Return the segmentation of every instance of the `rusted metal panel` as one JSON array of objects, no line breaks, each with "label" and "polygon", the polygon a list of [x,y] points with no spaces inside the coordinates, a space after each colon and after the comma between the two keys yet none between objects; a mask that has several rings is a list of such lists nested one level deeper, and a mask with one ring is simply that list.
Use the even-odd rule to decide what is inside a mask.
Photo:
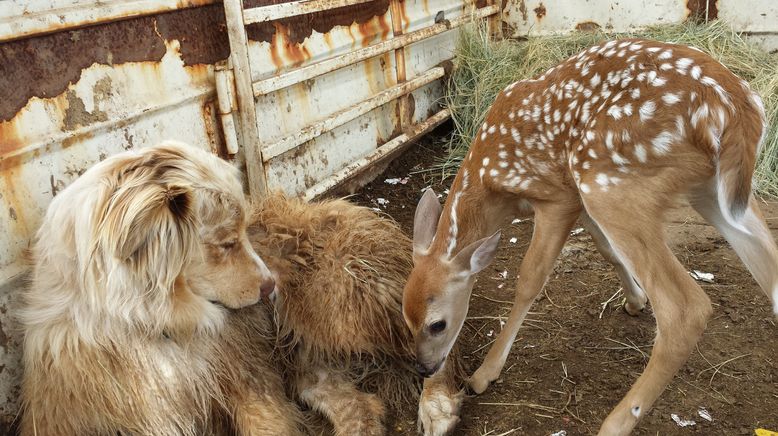
[{"label": "rusted metal panel", "polygon": [[200,6],[214,3],[218,0],[132,0],[118,1],[78,0],[4,0],[0,9],[0,42],[81,27],[107,22]]},{"label": "rusted metal panel", "polygon": [[301,0],[299,1],[291,1],[287,3],[270,4],[270,5],[252,7],[244,10],[244,24],[262,23],[279,19],[302,15],[311,14],[363,3],[369,2],[374,0]]},{"label": "rusted metal panel", "polygon": [[513,36],[521,36],[529,34],[542,35],[568,32],[576,29],[599,28],[609,31],[624,31],[650,25],[682,22],[688,16],[688,10],[685,3],[677,0],[622,0],[617,2],[594,0],[508,0],[503,10],[503,19],[513,31]]},{"label": "rusted metal panel", "polygon": [[61,190],[93,164],[123,150],[147,146],[165,139],[178,139],[223,155],[224,148],[215,100],[214,63],[229,56],[228,43],[221,4],[158,14],[0,43],[0,145],[0,253],[0,426],[14,417],[18,408],[19,340],[12,309],[27,266],[24,255],[50,201]]},{"label": "rusted metal panel", "polygon": [[[286,181],[281,186],[286,192],[299,194],[322,182],[354,160],[363,158],[378,146],[400,134],[404,128],[396,95],[385,96],[398,82],[397,59],[405,60],[405,80],[415,81],[443,61],[452,58],[456,35],[449,28],[463,23],[475,9],[473,4],[454,0],[428,1],[408,0],[398,3],[395,13],[399,15],[392,30],[392,9],[376,8],[380,1],[350,8],[371,8],[382,13],[369,19],[358,14],[349,25],[335,24],[325,34],[299,23],[286,22],[290,27],[275,22],[275,32],[269,41],[250,40],[249,48],[256,93],[257,119],[269,186]],[[438,111],[442,89],[440,81],[434,81],[411,91],[407,98],[409,124],[420,123]],[[307,35],[301,42],[295,42],[294,32]],[[436,24],[436,17],[448,19],[447,24]],[[400,54],[390,52],[403,46],[409,43]],[[487,13],[494,13],[499,8],[493,7]],[[304,82],[289,86],[295,80]]]}]

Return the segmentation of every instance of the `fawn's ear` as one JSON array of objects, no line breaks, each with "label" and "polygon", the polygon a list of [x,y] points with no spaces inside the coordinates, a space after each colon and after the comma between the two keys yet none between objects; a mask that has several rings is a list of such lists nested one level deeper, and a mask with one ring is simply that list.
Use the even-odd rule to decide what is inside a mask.
[{"label": "fawn's ear", "polygon": [[413,245],[413,249],[414,253],[426,251],[429,247],[435,234],[442,208],[434,191],[429,187],[424,193],[417,207],[414,218]]},{"label": "fawn's ear", "polygon": [[458,266],[460,270],[472,275],[478,273],[489,265],[493,260],[496,254],[497,248],[501,234],[498,230],[492,235],[474,242],[462,249],[454,258],[453,263]]}]

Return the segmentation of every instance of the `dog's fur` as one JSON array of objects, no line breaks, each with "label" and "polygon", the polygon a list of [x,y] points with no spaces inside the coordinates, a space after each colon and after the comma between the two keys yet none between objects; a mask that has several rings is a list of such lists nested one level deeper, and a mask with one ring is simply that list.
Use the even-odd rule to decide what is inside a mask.
[{"label": "dog's fur", "polygon": [[[275,297],[279,346],[285,358],[291,395],[327,416],[332,423],[336,434],[383,434],[381,420],[386,405],[393,410],[405,410],[417,401],[419,379],[413,365],[415,357],[409,332],[404,323],[401,311],[402,287],[412,265],[410,241],[393,221],[380,218],[370,209],[356,206],[344,200],[333,200],[310,203],[276,194],[266,197],[259,206],[249,233],[252,244],[278,276]],[[444,405],[425,404],[436,416],[429,419],[441,422],[447,419],[456,423],[461,396],[457,396],[456,378],[462,376],[455,358],[443,377],[425,382],[425,398],[445,398],[449,411],[438,410]],[[429,427],[426,434],[437,434]]]},{"label": "dog's fur", "polygon": [[[259,339],[272,333],[272,323],[257,306],[229,315],[225,307],[238,308],[256,303],[260,296],[260,284],[271,279],[270,273],[251,247],[246,234],[249,218],[237,169],[203,151],[176,142],[115,156],[94,166],[55,198],[48,210],[32,251],[34,262],[32,284],[23,297],[24,307],[19,317],[25,330],[22,435],[89,435],[94,434],[197,435],[214,428],[214,412],[238,427],[250,426],[256,432],[278,420],[260,419],[273,412],[292,417],[300,414],[285,398],[280,377],[266,359],[271,347]],[[286,434],[297,431],[294,425],[264,428]]]},{"label": "dog's fur", "polygon": [[[267,199],[253,218],[247,210],[237,170],[215,157],[183,144],[168,143],[141,151],[117,155],[93,167],[56,197],[50,206],[33,248],[34,272],[20,317],[25,330],[22,435],[103,435],[296,434],[307,431],[303,415],[286,394],[291,394],[326,416],[339,434],[380,434],[385,400],[393,407],[409,402],[417,382],[408,365],[414,360],[400,312],[400,293],[410,266],[410,243],[395,225],[365,209],[340,201],[309,205],[277,195]],[[460,399],[449,370],[447,378],[426,382],[419,413],[429,435],[456,423]],[[263,305],[253,305],[259,298],[261,284],[271,281],[270,273],[250,245],[256,246],[276,272],[278,332]],[[245,229],[251,221],[251,244]],[[272,351],[280,343],[283,352]]]}]

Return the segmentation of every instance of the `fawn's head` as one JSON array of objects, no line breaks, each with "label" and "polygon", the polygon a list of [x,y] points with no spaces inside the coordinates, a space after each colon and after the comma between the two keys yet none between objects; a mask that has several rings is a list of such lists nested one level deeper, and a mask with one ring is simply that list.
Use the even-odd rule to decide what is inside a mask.
[{"label": "fawn's head", "polygon": [[[475,280],[475,275],[487,266],[493,259],[500,236],[499,232],[465,246],[455,255],[448,257],[445,249],[436,251],[435,237],[442,209],[434,192],[430,188],[424,194],[417,208],[414,219],[413,250],[414,267],[405,286],[403,297],[403,312],[405,320],[413,335],[416,348],[417,369],[425,377],[431,376],[442,367],[463,325],[468,311],[469,299]],[[448,229],[441,229],[441,238],[445,238],[448,233]]]}]

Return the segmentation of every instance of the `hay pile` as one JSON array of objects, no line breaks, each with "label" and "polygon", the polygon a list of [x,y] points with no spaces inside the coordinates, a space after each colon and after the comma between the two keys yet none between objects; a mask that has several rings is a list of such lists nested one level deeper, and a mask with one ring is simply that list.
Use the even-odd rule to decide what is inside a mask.
[{"label": "hay pile", "polygon": [[483,26],[472,26],[462,30],[456,53],[456,68],[451,78],[446,104],[451,110],[455,128],[449,144],[450,156],[437,167],[446,176],[456,171],[487,111],[498,92],[514,81],[535,76],[570,56],[596,43],[620,37],[640,37],[695,46],[712,55],[736,74],[748,81],[764,100],[769,126],[768,134],[757,163],[754,185],[759,193],[778,196],[778,55],[768,54],[746,41],[726,24],[719,22],[706,24],[688,24],[653,27],[630,33],[608,34],[600,32],[577,32],[560,36],[531,37],[524,41],[508,40],[490,41]]}]

